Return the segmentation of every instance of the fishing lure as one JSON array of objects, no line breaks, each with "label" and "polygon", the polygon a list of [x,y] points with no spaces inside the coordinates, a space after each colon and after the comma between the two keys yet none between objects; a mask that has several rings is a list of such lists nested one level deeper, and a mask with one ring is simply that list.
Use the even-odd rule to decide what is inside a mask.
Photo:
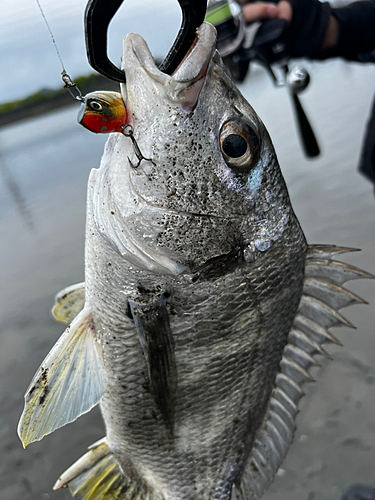
[{"label": "fishing lure", "polygon": [[124,102],[120,93],[109,91],[97,91],[88,94],[81,99],[81,105],[78,116],[78,122],[87,129],[95,133],[109,133],[114,132],[123,134],[131,139],[138,162],[135,164],[128,158],[131,167],[138,168],[142,160],[150,161],[154,163],[151,158],[147,158],[142,154],[133,134],[133,129],[131,125],[126,125],[127,112]]},{"label": "fishing lure", "polygon": [[120,93],[108,91],[96,91],[83,96],[77,85],[67,73],[55,39],[39,0],[36,0],[37,4],[49,32],[58,57],[62,67],[62,79],[64,83],[64,87],[69,91],[73,98],[82,103],[78,115],[78,122],[89,130],[95,133],[123,132],[121,126],[125,126],[127,114],[124,102]]},{"label": "fishing lure", "polygon": [[122,133],[124,125],[126,121],[127,114],[124,102],[120,93],[111,91],[95,91],[84,96],[82,101],[78,116],[78,122],[87,129],[95,133],[104,133],[117,132]]},{"label": "fishing lure", "polygon": [[[96,91],[83,96],[77,85],[67,73],[55,39],[39,0],[36,0],[39,9],[49,32],[58,57],[62,66],[62,79],[65,87],[76,101],[81,102],[78,118],[78,122],[87,129],[95,133],[121,133],[131,139],[138,162],[134,164],[128,156],[129,165],[133,168],[138,168],[142,160],[149,161],[154,164],[153,160],[144,156],[140,150],[133,133],[133,128],[130,124],[126,125],[127,113],[125,104],[120,93],[111,91]],[[101,15],[94,14],[97,5],[95,0],[90,0],[86,10],[86,38],[92,42],[88,44],[88,52],[91,65],[102,74],[117,81],[125,81],[125,75],[111,64],[106,55],[103,59],[98,56],[103,48],[106,50],[106,42],[99,36],[102,46],[96,42],[93,33],[97,34],[97,23],[103,21]],[[185,4],[183,0],[178,0],[182,8],[183,20],[179,34],[170,52],[162,63],[161,68],[171,73],[175,68],[178,54],[191,44],[191,38],[195,34],[196,28],[201,22],[194,23],[199,16],[203,19],[206,8],[205,5]],[[115,0],[112,5],[115,10],[111,12],[112,16],[123,0]],[[102,67],[103,61],[106,69],[110,66],[109,75]],[[107,4],[105,8],[112,8]],[[175,47],[179,47],[178,51]]]}]

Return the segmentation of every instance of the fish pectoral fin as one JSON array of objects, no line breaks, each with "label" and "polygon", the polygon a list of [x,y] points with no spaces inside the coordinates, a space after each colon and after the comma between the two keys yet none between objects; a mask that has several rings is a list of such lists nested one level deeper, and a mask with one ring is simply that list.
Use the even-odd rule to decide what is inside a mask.
[{"label": "fish pectoral fin", "polygon": [[87,306],[76,318],[59,339],[45,359],[35,375],[25,395],[25,406],[18,427],[18,433],[22,442],[25,447],[32,442],[40,440],[46,435],[63,426],[75,420],[81,415],[91,410],[100,400],[106,389],[104,370],[102,360],[101,349],[94,337],[91,310]]},{"label": "fish pectoral fin", "polygon": [[55,303],[52,312],[56,321],[67,323],[71,323],[82,308],[85,300],[85,283],[83,282],[65,288],[58,293],[55,298]]},{"label": "fish pectoral fin", "polygon": [[88,452],[84,455],[67,470],[60,477],[54,486],[54,490],[68,486],[70,492],[73,497],[79,500],[147,500],[161,500],[161,496],[151,495],[147,487],[144,483],[132,481],[123,473],[114,455],[112,454],[105,438],[90,446]]},{"label": "fish pectoral fin", "polygon": [[130,308],[144,356],[147,367],[150,389],[159,410],[161,414],[170,436],[173,436],[174,420],[174,410],[177,385],[177,371],[174,348],[174,341],[170,326],[165,294],[151,304],[140,304],[130,300],[129,301]]}]

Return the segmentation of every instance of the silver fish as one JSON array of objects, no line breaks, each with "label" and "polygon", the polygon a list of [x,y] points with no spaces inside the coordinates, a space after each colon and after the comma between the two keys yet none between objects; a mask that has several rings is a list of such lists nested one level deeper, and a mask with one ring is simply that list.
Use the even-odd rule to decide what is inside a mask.
[{"label": "silver fish", "polygon": [[[338,311],[341,307],[364,301],[340,286],[347,280],[373,276],[349,265],[332,260],[332,256],[352,249],[318,245],[308,247],[302,230],[293,211],[272,143],[262,122],[231,81],[215,48],[216,35],[213,26],[203,23],[196,42],[172,77],[159,71],[143,38],[131,33],[124,39],[123,66],[128,84],[122,88],[134,141],[122,134],[110,135],[99,170],[91,171],[88,189],[85,282],[60,292],[53,312],[58,320],[72,322],[39,368],[26,394],[25,409],[18,428],[24,446],[74,420],[100,402],[107,434],[57,480],[55,488],[67,486],[78,499],[242,500],[259,498],[272,481],[291,443],[303,382],[312,379],[308,369],[317,364],[314,355],[327,355],[322,344],[338,342],[328,330],[332,326],[351,325]],[[138,168],[134,140],[143,156]]]}]

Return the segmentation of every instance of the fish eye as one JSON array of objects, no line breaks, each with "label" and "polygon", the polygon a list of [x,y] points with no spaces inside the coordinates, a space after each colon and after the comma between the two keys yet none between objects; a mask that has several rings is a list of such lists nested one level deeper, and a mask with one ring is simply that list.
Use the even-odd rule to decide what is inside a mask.
[{"label": "fish eye", "polygon": [[102,109],[102,105],[98,102],[93,100],[89,102],[89,105],[93,110],[97,111],[101,111]]},{"label": "fish eye", "polygon": [[222,154],[227,165],[237,171],[246,172],[256,163],[259,158],[260,148],[257,136],[249,125],[236,121],[227,121],[222,127],[220,133],[220,146]]}]

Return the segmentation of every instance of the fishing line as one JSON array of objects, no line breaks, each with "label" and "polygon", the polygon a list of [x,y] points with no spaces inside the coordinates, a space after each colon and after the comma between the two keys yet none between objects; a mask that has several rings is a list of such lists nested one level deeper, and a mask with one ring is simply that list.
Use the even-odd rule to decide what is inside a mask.
[{"label": "fishing line", "polygon": [[[67,73],[65,69],[63,61],[61,56],[56,42],[50,26],[45,15],[39,0],[36,0],[36,2],[47,27],[56,51],[58,57],[61,63],[62,69],[61,73],[64,86],[67,89],[74,99],[81,101],[85,100],[84,99],[81,92],[76,83],[73,82],[71,78]],[[74,87],[77,92],[77,95],[74,95],[73,90]]]}]

